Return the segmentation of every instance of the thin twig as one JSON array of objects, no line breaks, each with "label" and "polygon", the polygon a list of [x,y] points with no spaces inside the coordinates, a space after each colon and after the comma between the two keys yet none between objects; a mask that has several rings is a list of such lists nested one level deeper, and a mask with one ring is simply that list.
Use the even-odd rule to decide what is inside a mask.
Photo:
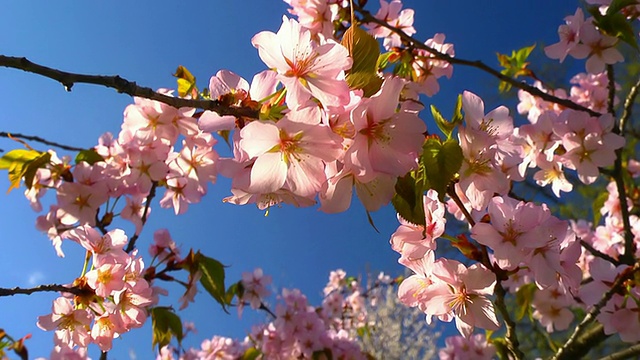
[{"label": "thin twig", "polygon": [[47,145],[60,148],[61,149],[71,151],[81,151],[86,149],[73,146],[66,145],[51,141],[45,139],[37,136],[26,135],[18,133],[12,133],[4,132],[0,131],[0,137],[11,138],[19,138],[25,140],[38,142]]},{"label": "thin twig", "polygon": [[0,66],[5,67],[19,69],[24,71],[41,75],[57,81],[61,83],[67,91],[71,91],[74,84],[81,83],[99,85],[115,89],[120,93],[124,93],[136,97],[140,97],[161,102],[177,108],[184,107],[188,107],[214,111],[221,115],[232,115],[238,117],[258,118],[258,111],[247,107],[227,106],[216,100],[195,100],[169,96],[157,92],[150,88],[138,86],[135,82],[129,81],[119,76],[109,76],[78,74],[62,71],[37,64],[30,61],[24,57],[13,57],[0,55]]},{"label": "thin twig", "polygon": [[524,355],[519,347],[519,342],[516,331],[516,324],[511,318],[508,310],[505,304],[504,299],[506,292],[499,279],[497,279],[495,290],[496,298],[495,303],[496,307],[501,314],[506,325],[506,333],[505,337],[507,341],[507,347],[516,360],[524,359]]},{"label": "thin twig", "polygon": [[616,266],[622,265],[620,261],[615,259],[608,255],[599,251],[592,246],[588,243],[581,239],[580,242],[581,245],[594,256],[605,260],[611,263]]},{"label": "thin twig", "polygon": [[635,344],[635,345],[620,351],[601,358],[598,360],[619,360],[628,359],[640,354],[640,344]]},{"label": "thin twig", "polygon": [[607,84],[608,92],[608,101],[607,112],[613,116],[616,116],[614,107],[615,95],[615,83],[614,70],[613,65],[609,64],[607,66],[607,70],[608,86]]},{"label": "thin twig", "polygon": [[623,136],[625,132],[626,123],[630,118],[632,113],[632,109],[639,91],[640,89],[640,76],[636,83],[631,87],[630,91],[625,100],[623,113],[618,126],[620,133]]},{"label": "thin twig", "polygon": [[277,319],[277,315],[271,310],[262,302],[260,304],[259,310],[262,310],[268,313],[274,320]]},{"label": "thin twig", "polygon": [[624,282],[635,274],[640,268],[640,262],[639,262],[618,277],[611,287],[593,307],[590,311],[576,327],[570,337],[556,353],[552,358],[552,360],[574,359],[574,352],[577,351],[574,346],[577,341],[586,330],[591,322],[599,315],[602,308],[606,305],[613,295],[619,291]]},{"label": "thin twig", "polygon": [[73,294],[77,295],[81,294],[82,290],[76,287],[70,287],[65,285],[53,284],[48,285],[40,285],[36,287],[32,288],[22,288],[18,287],[10,288],[0,288],[0,297],[5,296],[12,296],[20,294],[24,294],[29,295],[33,293],[40,292],[64,292]]},{"label": "thin twig", "polygon": [[570,100],[560,98],[544,92],[536,87],[527,84],[505,75],[478,60],[472,61],[454,57],[438,51],[430,47],[408,35],[402,30],[376,18],[368,11],[356,6],[356,9],[363,17],[364,22],[373,22],[390,30],[398,35],[405,43],[409,44],[414,48],[426,51],[430,53],[437,59],[445,61],[451,64],[455,64],[473,67],[481,70],[519,89],[526,91],[532,95],[539,97],[546,101],[560,105],[564,107],[589,113],[592,116],[600,116],[601,114],[585,107]]},{"label": "thin twig", "polygon": [[[142,214],[141,219],[142,226],[144,226],[147,220],[148,215],[151,202],[156,194],[156,190],[158,183],[154,181],[152,184],[150,191],[146,199],[145,203],[145,207]],[[125,250],[129,254],[135,247],[136,242],[139,237],[139,233],[135,233],[130,239]]]},{"label": "thin twig", "polygon": [[[630,215],[627,203],[627,199],[626,188],[624,183],[622,162],[623,148],[615,150],[616,157],[613,171],[611,175],[615,181],[618,194],[618,198],[624,231],[624,252],[620,257],[620,262],[630,265],[634,263],[636,247],[630,221]],[[624,129],[627,119],[630,118],[633,104],[637,95],[640,79],[630,91],[625,100],[625,104],[623,114],[617,124],[613,129],[613,132],[624,137]],[[611,93],[614,86],[612,77],[613,71],[613,66],[609,65],[607,69],[609,80],[609,92],[610,97],[609,101],[612,103]]]}]

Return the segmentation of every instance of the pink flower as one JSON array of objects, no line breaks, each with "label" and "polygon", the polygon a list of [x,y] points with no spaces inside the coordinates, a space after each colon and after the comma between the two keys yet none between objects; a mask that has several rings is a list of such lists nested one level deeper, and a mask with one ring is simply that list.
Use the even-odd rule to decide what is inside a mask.
[{"label": "pink flower", "polygon": [[274,192],[284,187],[297,195],[305,197],[313,197],[321,188],[326,179],[324,171],[325,162],[332,162],[340,155],[342,150],[338,136],[332,132],[327,126],[306,124],[292,121],[285,118],[275,123],[268,121],[253,121],[241,130],[240,148],[252,158],[256,159],[251,169],[250,184],[246,190],[252,193],[269,193]]},{"label": "pink flower", "polygon": [[93,340],[100,348],[104,352],[109,351],[112,347],[112,343],[113,339],[118,337],[120,333],[122,333],[126,331],[120,319],[116,314],[105,312],[101,317],[97,317],[91,331],[91,336]]},{"label": "pink flower", "polygon": [[492,303],[487,297],[493,294],[493,290],[496,282],[495,277],[491,271],[485,268],[480,264],[475,264],[468,268],[456,260],[440,259],[434,263],[432,274],[439,281],[425,291],[426,301],[424,305],[426,313],[436,315],[444,315],[451,313],[455,316],[457,328],[463,336],[469,338],[475,326],[489,330],[497,330],[500,326]]},{"label": "pink flower", "polygon": [[91,313],[86,309],[75,309],[70,300],[64,297],[60,297],[53,301],[52,314],[38,317],[37,326],[43,330],[48,331],[55,329],[55,335],[54,340],[57,345],[70,348],[76,345],[85,347],[90,343],[89,328],[92,318]]},{"label": "pink flower", "polygon": [[124,252],[123,247],[127,244],[128,240],[126,235],[122,229],[115,229],[110,231],[106,234],[102,235],[90,226],[85,225],[69,231],[67,237],[93,253],[93,265],[98,268],[103,264],[107,263],[111,264],[122,263],[126,262],[128,255]]},{"label": "pink flower", "polygon": [[589,57],[586,63],[586,71],[592,74],[597,74],[605,71],[605,64],[613,64],[624,61],[623,55],[614,47],[618,42],[617,38],[602,34],[595,26],[592,21],[587,21],[582,26],[580,30],[580,38],[582,43],[574,47],[569,53],[576,58],[581,59]]},{"label": "pink flower", "polygon": [[114,292],[124,289],[125,283],[124,276],[125,278],[125,266],[122,264],[104,264],[96,269],[90,271],[85,275],[88,285],[95,290],[97,295],[104,297],[108,297]]},{"label": "pink flower", "polygon": [[512,198],[494,197],[489,204],[488,210],[491,220],[491,224],[480,222],[473,226],[471,235],[476,241],[493,249],[495,257],[501,267],[508,269],[513,269],[519,265],[535,248],[544,246],[549,239],[541,235],[540,224],[551,216],[549,210],[545,207],[540,207],[530,203],[518,202]]},{"label": "pink flower", "polygon": [[269,296],[270,292],[267,287],[271,282],[271,276],[264,276],[261,268],[256,268],[252,273],[244,272],[242,275],[242,282],[244,289],[242,300],[249,303],[252,309],[259,309],[263,299]]},{"label": "pink flower", "polygon": [[[411,36],[417,32],[413,26],[414,9],[405,9],[401,11],[402,3],[400,0],[393,0],[389,2],[382,0],[380,0],[380,8],[374,17],[384,22],[403,31],[407,35]],[[369,32],[377,38],[384,38],[384,47],[387,49],[400,46],[402,43],[400,36],[385,27],[374,24],[366,24],[370,28]]]},{"label": "pink flower", "polygon": [[552,59],[559,59],[562,63],[565,58],[576,46],[580,40],[580,30],[584,22],[584,16],[583,11],[579,8],[577,8],[575,14],[565,17],[566,24],[559,27],[558,32],[560,38],[560,42],[545,47],[544,51],[547,56]]},{"label": "pink flower", "polygon": [[450,336],[445,339],[445,343],[446,347],[440,350],[438,355],[440,360],[457,360],[461,359],[486,360],[494,359],[496,352],[494,345],[488,342],[483,334],[476,334],[467,338],[460,336]]},{"label": "pink flower", "polygon": [[322,40],[318,43],[312,40],[310,31],[302,28],[297,21],[283,17],[283,22],[277,34],[266,31],[259,33],[253,37],[252,43],[259,51],[259,55],[266,65],[278,72],[277,79],[283,83],[287,90],[286,101],[290,108],[295,109],[304,105],[313,97],[317,98],[325,107],[346,105],[349,101],[349,90],[347,84],[344,80],[344,71],[350,69],[352,63],[346,48],[331,40]]},{"label": "pink flower", "polygon": [[401,107],[399,111],[397,109],[401,92],[404,86],[404,80],[394,77],[389,77],[384,82],[380,91],[370,98],[366,98],[352,111],[351,116],[356,133],[354,140],[352,144],[345,155],[345,164],[361,182],[368,182],[374,179],[377,172],[395,176],[402,176],[412,169],[417,166],[417,156],[420,152],[424,141],[425,124],[415,112],[406,110]]},{"label": "pink flower", "polygon": [[428,250],[436,250],[436,244],[435,240],[444,233],[446,221],[445,217],[445,205],[438,200],[438,193],[431,188],[423,198],[423,205],[425,214],[426,226],[411,224],[398,215],[398,218],[401,224],[392,236],[390,241],[393,249],[401,254],[402,258],[411,259],[415,259],[422,258]]}]

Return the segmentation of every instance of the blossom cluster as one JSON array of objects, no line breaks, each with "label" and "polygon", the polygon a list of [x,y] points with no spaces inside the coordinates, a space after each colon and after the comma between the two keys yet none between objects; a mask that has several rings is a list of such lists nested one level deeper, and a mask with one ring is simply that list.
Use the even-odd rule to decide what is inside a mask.
[{"label": "blossom cluster", "polygon": [[141,257],[137,256],[135,252],[128,254],[122,248],[127,242],[127,237],[122,230],[117,229],[102,235],[90,226],[85,225],[69,231],[68,238],[78,243],[88,251],[87,261],[91,257],[92,268],[72,284],[80,289],[76,296],[61,296],[54,301],[51,314],[38,317],[37,326],[44,330],[55,330],[54,341],[55,347],[52,353],[52,358],[66,358],[72,353],[85,353],[88,345],[94,342],[103,352],[111,349],[113,339],[133,329],[141,327],[148,317],[147,308],[157,303],[157,291],[153,289],[144,277],[144,264]]},{"label": "blossom cluster", "polygon": [[[368,357],[359,344],[357,331],[367,326],[374,327],[378,325],[368,320],[368,310],[374,310],[384,295],[383,289],[394,284],[388,276],[381,274],[372,286],[364,290],[358,280],[348,277],[342,269],[331,272],[329,282],[324,290],[324,298],[322,304],[317,308],[310,305],[306,296],[296,289],[292,290],[284,289],[278,299],[272,321],[266,324],[254,326],[251,332],[245,339],[241,340],[217,336],[203,341],[199,349],[192,348],[182,352],[170,346],[161,349],[157,359],[162,360],[179,359],[183,360],[200,359],[238,359],[252,349],[258,350],[262,357],[268,359],[312,359],[322,355],[338,359],[367,359]],[[240,303],[250,302],[253,309],[259,309],[254,303],[264,304],[269,294],[264,285],[271,280],[259,268],[250,273],[244,273],[242,283],[245,290],[252,289],[250,296],[242,296],[238,299]]]},{"label": "blossom cluster", "polygon": [[[121,133],[101,135],[98,145],[74,161],[49,152],[49,162],[37,170],[25,194],[35,211],[42,211],[41,198],[48,189],[56,192],[55,203],[37,221],[37,228],[46,233],[60,257],[63,241],[77,243],[88,252],[83,273],[73,284],[75,295],[56,298],[51,314],[39,317],[38,327],[55,331],[52,358],[85,357],[90,342],[108,352],[114,338],[143,324],[162,289],[152,287],[151,279],[174,280],[167,271],[188,270],[181,310],[193,300],[202,274],[189,255],[183,259],[167,231],[157,231],[149,253],[159,264],[146,268],[133,246],[150,214],[155,191],[165,189],[159,204],[182,215],[192,203],[199,202],[219,174],[232,179],[231,194],[224,201],[239,205],[254,203],[262,210],[285,202],[299,207],[319,204],[322,211],[333,213],[348,210],[354,191],[368,212],[389,204],[396,194],[399,177],[415,176],[421,218],[418,224],[398,214],[400,225],[389,241],[400,257],[399,262],[413,272],[398,287],[398,297],[405,305],[419,309],[430,323],[433,318],[454,323],[463,337],[450,337],[440,355],[443,359],[463,356],[492,357],[495,349],[475,332],[475,327],[493,331],[501,327],[493,301],[497,289],[517,292],[527,286],[534,287],[530,315],[550,332],[569,328],[577,306],[589,312],[620,275],[630,270],[623,257],[639,257],[640,218],[627,212],[637,207],[630,197],[621,205],[620,183],[611,182],[601,211],[602,223],[559,220],[546,205],[514,198],[514,184],[532,179],[541,187],[550,185],[555,198],[573,190],[578,181],[588,186],[600,180],[603,168],[612,167],[625,143],[610,109],[618,103],[611,94],[618,88],[604,68],[624,60],[616,46],[620,40],[600,29],[596,18],[586,18],[580,8],[559,27],[560,42],[544,49],[548,57],[562,61],[568,56],[586,60],[586,72],[574,76],[569,92],[534,82],[534,87],[557,99],[571,101],[575,106],[567,108],[520,90],[518,112],[529,120],[518,126],[504,105],[486,112],[483,99],[467,90],[461,96],[458,120],[444,124],[454,129],[445,134],[461,155],[460,165],[446,181],[446,194],[435,190],[437,181],[418,176],[424,170],[425,142],[442,140],[430,132],[418,115],[423,108],[419,95],[434,96],[439,90],[438,79],[452,76],[453,66],[445,60],[455,55],[454,47],[438,32],[419,49],[404,43],[398,33],[378,23],[386,23],[412,37],[414,10],[402,8],[401,0],[381,1],[374,22],[363,24],[370,39],[380,39],[388,52],[379,56],[375,70],[362,76],[360,59],[337,39],[346,30],[348,2],[336,0],[286,0],[297,20],[284,16],[278,32],[262,31],[250,40],[268,69],[256,74],[250,83],[231,71],[221,70],[210,79],[207,93],[179,94],[183,97],[203,96],[225,106],[253,110],[257,116],[233,116],[187,108],[178,109],[156,101],[139,98],[125,109]],[[283,290],[272,322],[255,328],[243,342],[217,336],[203,342],[200,349],[176,355],[170,347],[161,348],[161,359],[237,358],[252,348],[264,358],[313,358],[324,351],[336,358],[366,358],[354,341],[358,330],[368,326],[366,301],[376,302],[376,291],[365,291],[357,281],[338,271],[332,273],[321,308],[313,308],[298,290]],[[640,320],[629,326],[625,319],[636,316],[640,290],[632,280],[598,311],[606,334],[618,333],[623,341],[640,341]],[[236,295],[239,313],[245,305],[262,310],[271,280],[258,269],[243,276]],[[216,132],[232,140],[232,157],[222,158],[214,149]],[[131,222],[136,231],[130,240],[121,229],[107,230],[116,217]],[[457,258],[437,257],[439,238],[462,252]],[[454,218],[467,224],[455,238],[445,232]],[[629,175],[638,176],[638,162],[628,161]],[[161,89],[160,93],[173,97],[172,91]]]}]

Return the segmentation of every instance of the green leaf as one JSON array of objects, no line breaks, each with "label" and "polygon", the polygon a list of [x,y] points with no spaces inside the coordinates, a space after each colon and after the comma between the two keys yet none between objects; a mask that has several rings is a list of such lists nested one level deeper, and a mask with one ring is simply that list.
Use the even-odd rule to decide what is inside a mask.
[{"label": "green leaf", "polygon": [[245,350],[245,351],[240,359],[241,360],[254,360],[258,358],[262,354],[259,350],[254,347],[252,347]]},{"label": "green leaf", "polygon": [[389,59],[394,53],[395,52],[391,51],[379,55],[377,62],[377,69],[380,70],[384,70],[389,64]]},{"label": "green leaf", "polygon": [[533,297],[538,287],[532,283],[521,286],[516,293],[516,307],[517,305],[516,314],[516,320],[519,321],[523,319],[525,315],[529,315],[530,319],[532,315],[532,306]]},{"label": "green leaf", "polygon": [[438,127],[444,134],[447,138],[447,139],[451,138],[452,133],[455,126],[452,121],[450,122],[444,118],[438,109],[433,105],[431,105],[431,112]]},{"label": "green leaf", "polygon": [[97,153],[95,149],[86,149],[88,150],[83,150],[78,153],[75,159],[75,163],[78,164],[81,162],[85,162],[89,164],[90,165],[92,165],[98,162],[102,162],[106,160],[101,156],[101,155]]},{"label": "green leaf", "polygon": [[[537,46],[534,44],[520,49],[516,51],[512,50],[511,56],[505,54],[497,53],[497,57],[500,65],[502,67],[501,74],[515,79],[521,76],[534,76],[531,70],[526,67],[530,64],[526,61],[532,51]],[[501,82],[499,86],[500,92],[510,91],[512,85],[506,82]]]},{"label": "green leaf", "polygon": [[227,304],[231,304],[232,299],[236,296],[241,299],[244,293],[244,286],[242,285],[242,281],[238,281],[230,286],[229,287],[226,291],[225,296],[225,301]]},{"label": "green leaf", "polygon": [[183,332],[181,319],[178,315],[174,313],[172,309],[168,307],[155,307],[151,309],[152,325],[152,347],[158,345],[158,351],[163,347],[169,344],[174,337],[176,338],[179,344],[180,344],[183,338]]},{"label": "green leaf", "polygon": [[377,73],[378,67],[378,59],[380,55],[380,48],[377,40],[371,35],[356,25],[352,25],[344,34],[341,44],[346,47],[353,62],[350,72],[353,73],[359,72],[370,73]]},{"label": "green leaf", "polygon": [[3,155],[0,159],[0,169],[4,169],[8,170],[8,174],[10,185],[8,192],[15,188],[19,188],[21,180],[25,177],[25,183],[28,188],[32,187],[33,180],[38,168],[46,166],[49,162],[51,157],[51,154],[30,149],[14,149]]},{"label": "green leaf", "polygon": [[424,192],[422,187],[417,186],[417,182],[414,173],[408,173],[403,177],[399,177],[395,186],[395,193],[392,199],[392,203],[396,211],[401,217],[410,222],[417,225],[425,225],[426,223],[423,202],[423,196]]},{"label": "green leaf", "polygon": [[193,98],[197,98],[198,92],[196,85],[196,80],[195,78],[185,66],[179,65],[175,73],[172,75],[177,78],[178,92],[179,96],[184,97],[190,94]]},{"label": "green leaf", "polygon": [[452,181],[462,165],[463,157],[462,150],[457,142],[453,139],[449,139],[442,143],[439,139],[433,138],[428,138],[423,147],[423,153],[421,157],[421,162],[423,163],[430,188],[438,192],[440,201],[443,201],[448,187],[451,181]]},{"label": "green leaf", "polygon": [[413,79],[415,71],[412,66],[410,61],[406,61],[404,57],[403,57],[399,63],[394,67],[393,74],[397,76],[409,79]]},{"label": "green leaf", "polygon": [[638,0],[613,0],[607,9],[606,15],[610,15],[613,14],[618,13],[623,9],[626,7],[639,4]]},{"label": "green leaf", "polygon": [[587,9],[594,19],[594,23],[599,29],[603,33],[610,36],[615,37],[627,43],[635,49],[639,51],[637,40],[636,33],[626,15],[621,12],[621,10],[628,6],[639,3],[637,1],[621,0],[614,0],[610,5],[605,15],[601,14],[599,8],[594,6]]},{"label": "green leaf", "polygon": [[463,123],[464,118],[462,114],[462,94],[459,94],[454,108],[454,112],[451,123],[452,122],[455,126],[459,125]]},{"label": "green leaf", "polygon": [[4,154],[0,159],[0,169],[10,169],[14,163],[24,163],[32,160],[36,158],[43,153],[33,150],[19,149],[14,149]]},{"label": "green leaf", "polygon": [[377,73],[361,72],[350,72],[346,77],[347,84],[349,85],[350,89],[362,89],[365,97],[370,97],[376,93],[382,87],[383,80]]},{"label": "green leaf", "polygon": [[43,152],[40,156],[29,162],[25,164],[24,178],[26,187],[29,189],[33,186],[33,180],[39,168],[44,168],[50,162],[51,158],[51,154],[47,152]]},{"label": "green leaf", "polygon": [[225,279],[225,273],[224,266],[218,261],[212,258],[206,256],[198,252],[196,255],[196,262],[202,274],[200,281],[203,286],[207,291],[218,303],[222,305],[223,310],[227,312],[226,306],[230,304],[226,300],[226,288],[224,283]]}]

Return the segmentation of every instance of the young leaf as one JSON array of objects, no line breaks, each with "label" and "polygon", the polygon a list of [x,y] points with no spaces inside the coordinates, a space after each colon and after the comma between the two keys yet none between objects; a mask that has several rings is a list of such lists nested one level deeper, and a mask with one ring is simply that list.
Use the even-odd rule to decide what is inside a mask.
[{"label": "young leaf", "polygon": [[105,160],[101,155],[97,153],[95,149],[86,149],[88,150],[83,150],[78,153],[75,159],[75,163],[78,164],[81,162],[85,162],[91,165]]},{"label": "young leaf", "polygon": [[43,168],[50,162],[51,158],[51,153],[45,152],[33,160],[25,164],[24,176],[26,188],[30,189],[33,184],[33,180],[39,168]]},{"label": "young leaf", "polygon": [[371,35],[356,25],[353,25],[345,32],[341,43],[348,51],[353,62],[350,72],[354,72],[377,73],[378,67],[378,59],[380,55],[380,49],[377,40]]},{"label": "young leaf", "polygon": [[183,66],[179,65],[176,71],[173,76],[177,78],[178,92],[179,96],[184,97],[190,94],[192,98],[197,98],[198,92],[196,85],[196,80],[194,76]]},{"label": "young leaf", "polygon": [[454,108],[454,112],[451,123],[452,122],[455,126],[462,124],[464,118],[462,114],[462,94],[459,94]]},{"label": "young leaf", "polygon": [[30,188],[38,168],[43,167],[50,162],[51,154],[34,150],[16,149],[8,152],[0,158],[0,169],[7,169],[10,185],[8,192],[15,188],[19,188],[21,180],[25,177],[26,186]]},{"label": "young leaf", "polygon": [[431,112],[438,127],[442,132],[446,135],[447,139],[451,138],[452,133],[455,126],[452,122],[450,122],[444,118],[438,109],[433,105],[431,105]]},{"label": "young leaf", "polygon": [[235,283],[229,286],[230,287],[226,290],[225,297],[225,301],[227,304],[231,304],[231,302],[236,295],[239,299],[243,296],[244,292],[244,287],[242,283],[242,281],[239,281]]},{"label": "young leaf", "polygon": [[224,266],[218,261],[212,258],[210,258],[198,252],[196,255],[196,262],[202,274],[200,281],[203,286],[207,291],[218,303],[222,305],[223,310],[226,312],[226,306],[230,304],[226,300],[226,288],[224,283],[225,279],[225,275]]},{"label": "young leaf", "polygon": [[414,174],[408,173],[403,177],[399,177],[396,183],[395,188],[396,193],[392,199],[392,203],[396,211],[401,217],[410,222],[417,225],[425,225],[425,216],[423,202],[423,192],[422,188],[417,186]]},{"label": "young leaf", "polygon": [[183,338],[183,332],[181,319],[178,315],[174,313],[172,309],[168,307],[155,307],[151,309],[152,325],[152,346],[158,345],[158,350],[169,344],[174,336],[177,340],[179,344]]},{"label": "young leaf", "polygon": [[439,139],[433,138],[428,138],[423,147],[423,153],[421,160],[424,166],[430,187],[438,192],[440,201],[443,201],[447,188],[459,170],[462,164],[463,158],[462,150],[457,142],[453,139],[449,139],[442,143]]},{"label": "young leaf", "polygon": [[376,93],[382,87],[383,79],[378,76],[377,73],[359,72],[350,72],[346,77],[347,84],[348,84],[350,89],[362,89],[365,97],[370,97]]},{"label": "young leaf", "polygon": [[241,360],[254,360],[258,358],[262,353],[257,349],[255,347],[251,347],[246,350],[245,351],[240,359]]},{"label": "young leaf", "polygon": [[389,65],[390,57],[395,54],[393,51],[391,51],[379,55],[377,62],[377,69],[382,70],[383,70]]},{"label": "young leaf", "polygon": [[0,169],[10,169],[14,163],[24,163],[32,160],[38,157],[42,153],[34,150],[18,149],[14,149],[4,154],[0,159]]},{"label": "young leaf", "polygon": [[[517,78],[521,76],[533,76],[533,72],[526,67],[530,64],[526,60],[537,44],[533,44],[533,45],[516,50],[518,51],[512,50],[511,57],[505,54],[497,53],[497,57],[501,67],[503,68],[500,73],[512,78]],[[502,92],[508,91],[512,88],[510,84],[502,81],[499,86],[499,91]]]}]

